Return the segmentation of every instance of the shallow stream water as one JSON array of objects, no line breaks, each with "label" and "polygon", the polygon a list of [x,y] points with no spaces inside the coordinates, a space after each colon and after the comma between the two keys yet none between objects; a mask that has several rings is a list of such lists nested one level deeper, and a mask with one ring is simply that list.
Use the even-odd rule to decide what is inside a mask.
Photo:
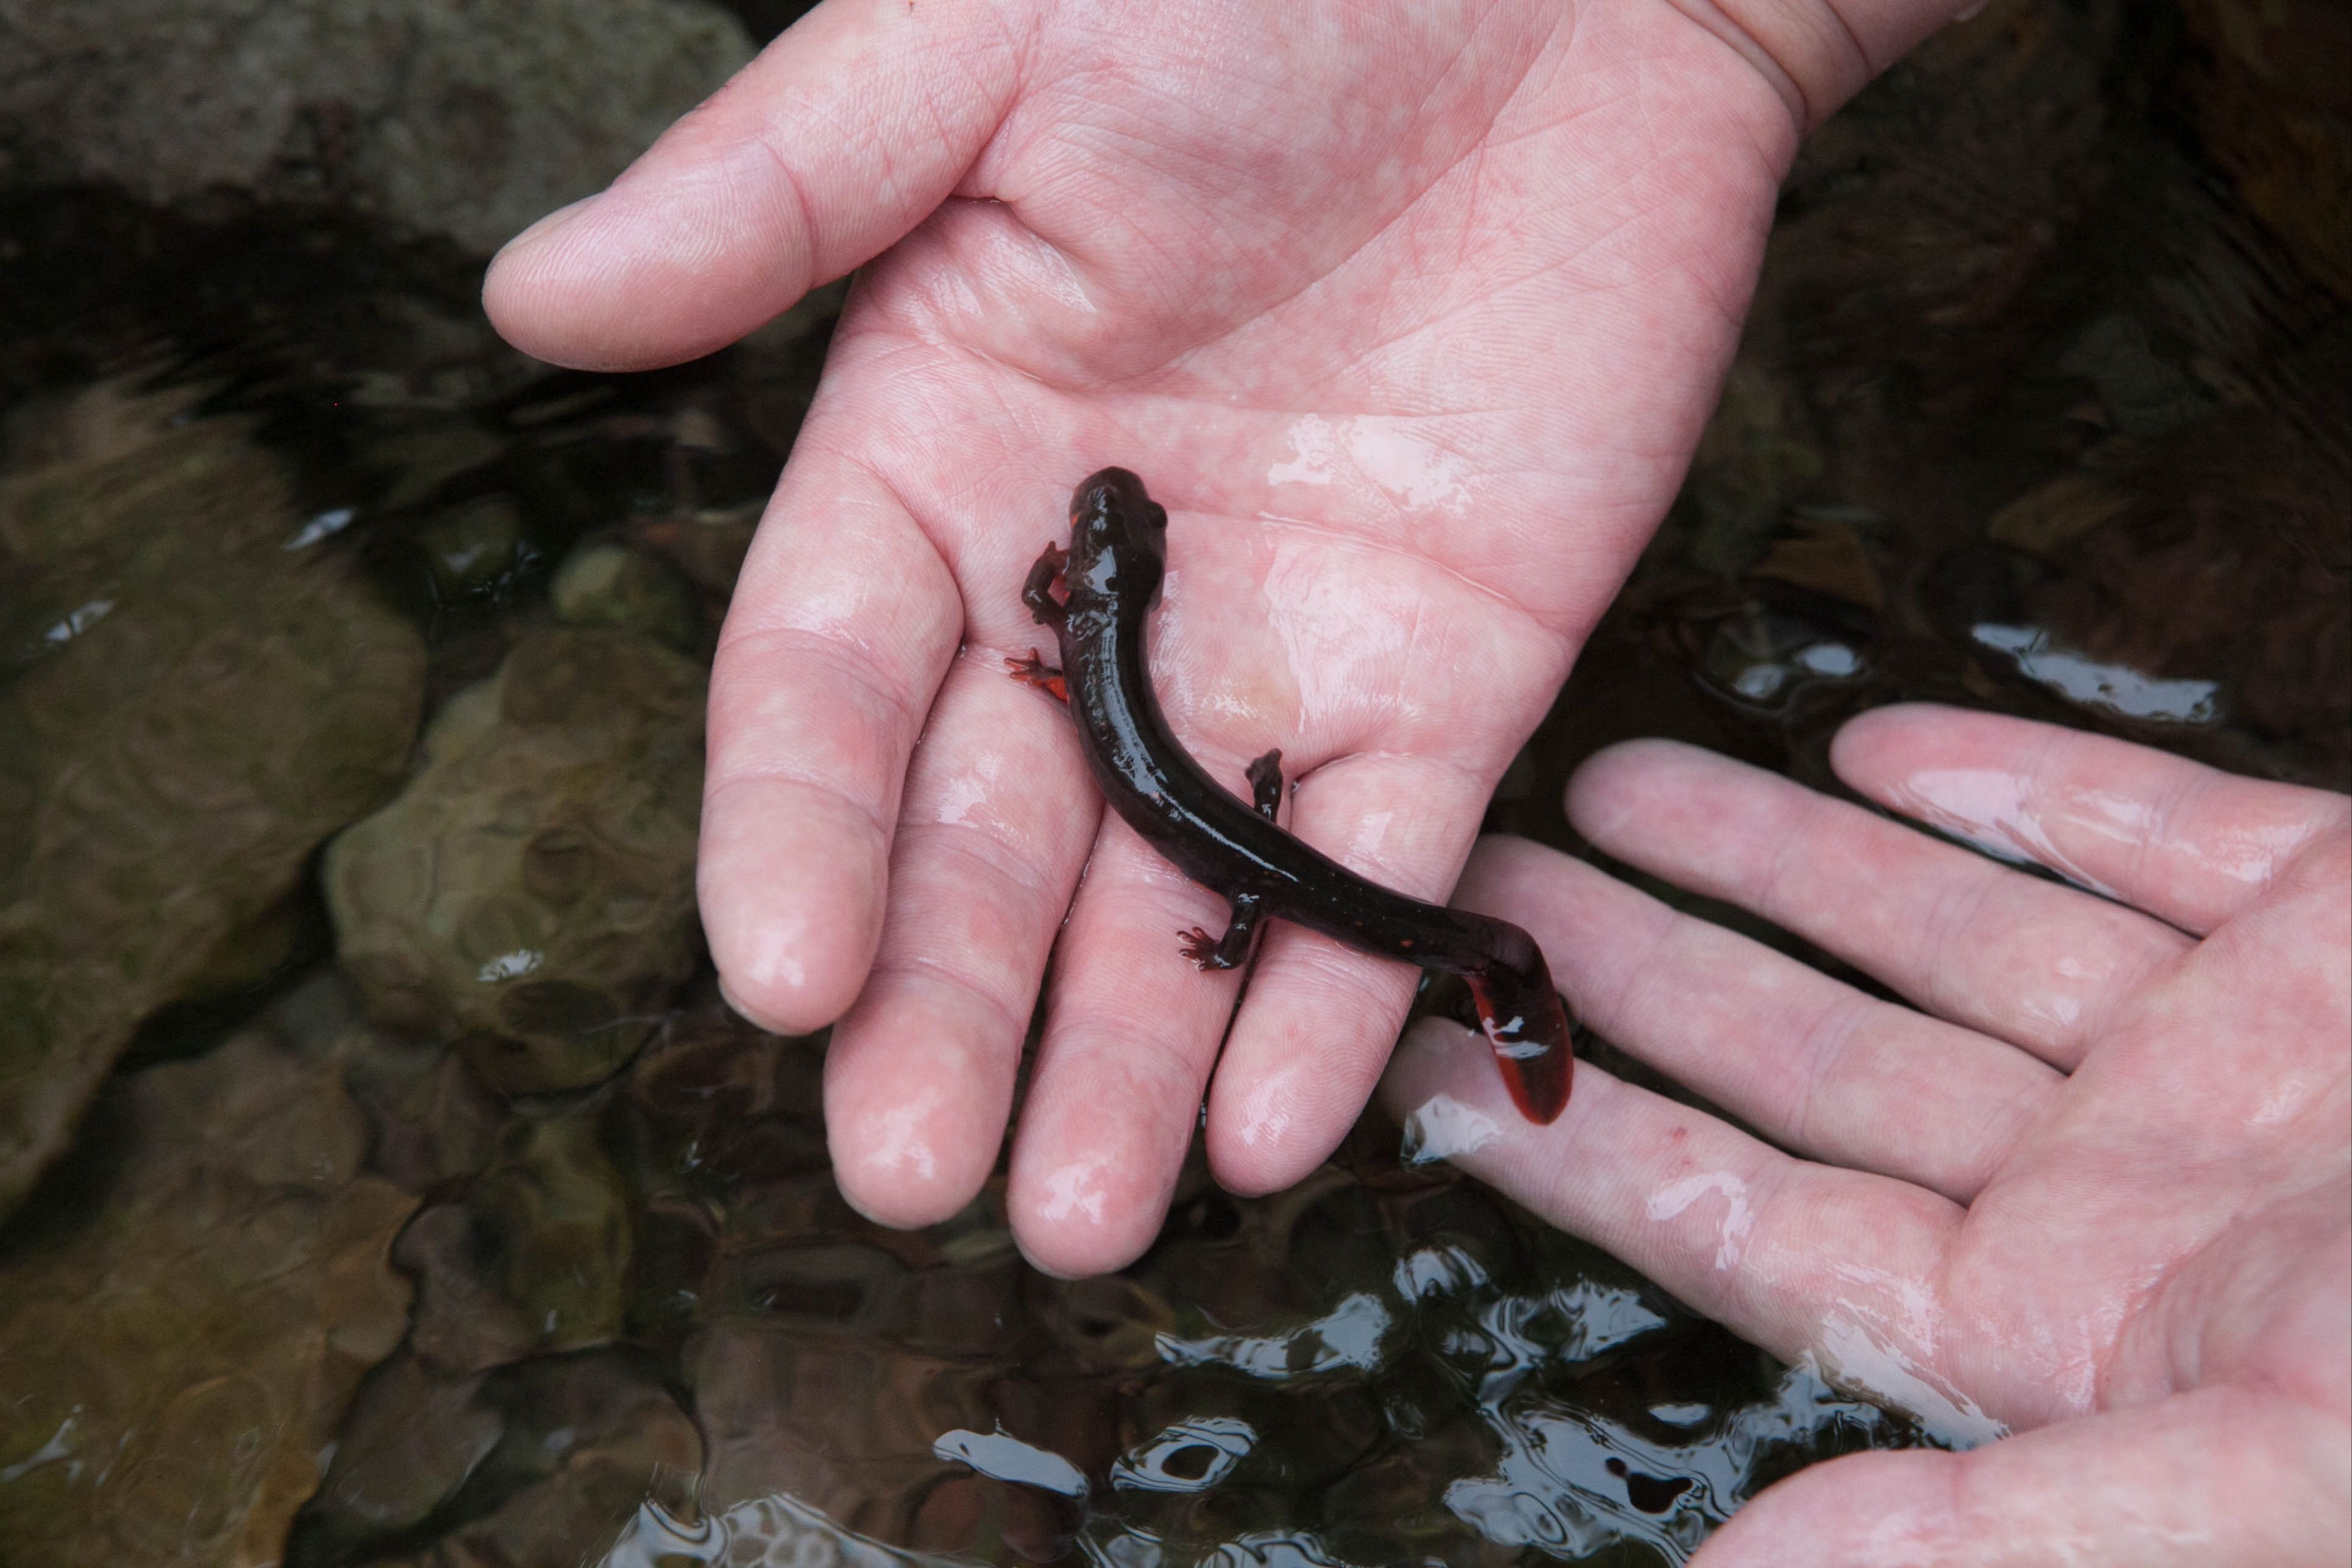
[{"label": "shallow stream water", "polygon": [[[1674,1563],[1773,1479],[1835,1454],[1939,1437],[1768,1357],[1443,1165],[1410,1165],[1377,1113],[1300,1188],[1258,1201],[1223,1194],[1196,1159],[1151,1252],[1117,1277],[1057,1283],[1018,1261],[995,1185],[955,1221],[915,1235],[867,1225],[834,1191],[816,1107],[822,1042],[761,1036],[720,1005],[691,915],[704,674],[738,563],[816,381],[837,289],[712,360],[631,379],[552,373],[499,345],[474,306],[478,263],[333,215],[258,207],[169,216],[99,189],[0,197],[0,1563],[716,1564],[1080,1560],[1124,1564]],[[1864,707],[1928,698],[2104,731],[2248,773],[2345,789],[2352,773],[2352,283],[2315,193],[2268,176],[2263,98],[2191,8],[2000,5],[1902,65],[1813,139],[1790,184],[1748,339],[1681,500],[1494,805],[1489,825],[1580,850],[1558,807],[1566,776],[1596,748],[1637,734],[1690,739],[1828,789],[1827,738]]]}]

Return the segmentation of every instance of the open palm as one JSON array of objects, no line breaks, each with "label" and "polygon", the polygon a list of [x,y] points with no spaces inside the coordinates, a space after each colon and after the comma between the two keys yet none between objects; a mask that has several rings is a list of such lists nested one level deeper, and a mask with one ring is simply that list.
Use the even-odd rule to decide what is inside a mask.
[{"label": "open palm", "polygon": [[1297,834],[1382,883],[1443,898],[1469,847],[1486,798],[1672,495],[1730,352],[1797,122],[1749,59],[1668,5],[1234,4],[1017,5],[835,0],[803,20],[604,195],[535,229],[499,258],[487,298],[503,331],[542,356],[614,368],[666,362],[730,341],[822,279],[867,261],[835,338],[824,382],[744,572],[715,666],[700,884],[704,919],[730,998],[763,1025],[798,1032],[837,1019],[825,1085],[834,1163],[853,1202],[896,1224],[940,1219],[971,1198],[996,1156],[1033,1002],[1059,930],[1060,952],[1013,1168],[1013,1222],[1032,1258],[1066,1273],[1118,1265],[1154,1234],[1230,1021],[1208,1119],[1216,1171],[1244,1192],[1285,1185],[1328,1152],[1371,1089],[1409,997],[1412,971],[1279,926],[1265,938],[1238,1016],[1235,979],[1194,973],[1175,934],[1222,911],[1101,813],[1065,717],[1001,667],[1038,642],[1017,590],[1081,475],[1111,462],[1136,468],[1171,512],[1170,583],[1151,655],[1175,729],[1215,772],[1279,745]]},{"label": "open palm", "polygon": [[1877,803],[2112,894],[2112,900],[2030,878],[1787,782],[1684,746],[1643,742],[1601,755],[1570,785],[1571,817],[1609,853],[1807,936],[1917,1004],[1886,1003],[1535,845],[1496,839],[1472,863],[1465,896],[1530,928],[1570,996],[1603,1034],[1751,1123],[1783,1148],[1596,1070],[1552,1128],[1520,1127],[1450,1025],[1424,1025],[1391,1074],[1390,1101],[1450,1136],[1463,1163],[1558,1223],[1596,1240],[1755,1342],[1968,1438],[2023,1434],[1964,1454],[1871,1454],[1821,1466],[1766,1493],[1698,1556],[1705,1565],[2067,1563],[2126,1568],[2275,1568],[2344,1561],[2352,1468],[2352,820],[2344,796],[2239,779],[2124,743],[1942,709],[1895,709],[1864,717],[1841,734],[1832,758],[1845,781]]}]

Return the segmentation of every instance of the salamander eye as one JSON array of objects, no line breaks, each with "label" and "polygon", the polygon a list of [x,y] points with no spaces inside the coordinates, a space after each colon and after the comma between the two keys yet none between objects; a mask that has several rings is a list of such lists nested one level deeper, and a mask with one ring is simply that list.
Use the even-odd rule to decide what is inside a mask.
[{"label": "salamander eye", "polygon": [[1164,530],[1168,524],[1168,515],[1166,510],[1154,502],[1148,505],[1147,518],[1150,525],[1156,529]]}]

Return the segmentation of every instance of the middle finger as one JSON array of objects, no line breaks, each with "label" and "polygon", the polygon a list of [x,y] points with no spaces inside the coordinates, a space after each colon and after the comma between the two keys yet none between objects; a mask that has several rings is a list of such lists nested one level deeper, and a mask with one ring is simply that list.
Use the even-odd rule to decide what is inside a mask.
[{"label": "middle finger", "polygon": [[1048,991],[1047,1019],[1015,1135],[1008,1195],[1010,1218],[1025,1256],[1047,1272],[1071,1277],[1108,1272],[1139,1256],[1160,1229],[1200,1112],[1202,1092],[1240,984],[1240,971],[1200,973],[1181,953],[1179,932],[1192,926],[1223,930],[1225,901],[1183,877],[1122,821],[1107,813],[1060,940]]}]

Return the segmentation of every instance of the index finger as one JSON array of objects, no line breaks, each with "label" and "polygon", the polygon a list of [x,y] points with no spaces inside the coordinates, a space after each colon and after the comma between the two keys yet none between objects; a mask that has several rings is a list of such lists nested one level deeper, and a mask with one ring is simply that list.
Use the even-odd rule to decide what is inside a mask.
[{"label": "index finger", "polygon": [[1997,715],[1918,704],[1881,709],[1849,722],[1832,743],[1832,765],[1849,784],[1873,800],[2009,859],[2032,861],[2200,936],[2249,905],[2320,834],[2345,822],[2351,802],[2331,792],[2237,776],[2147,746]]}]

